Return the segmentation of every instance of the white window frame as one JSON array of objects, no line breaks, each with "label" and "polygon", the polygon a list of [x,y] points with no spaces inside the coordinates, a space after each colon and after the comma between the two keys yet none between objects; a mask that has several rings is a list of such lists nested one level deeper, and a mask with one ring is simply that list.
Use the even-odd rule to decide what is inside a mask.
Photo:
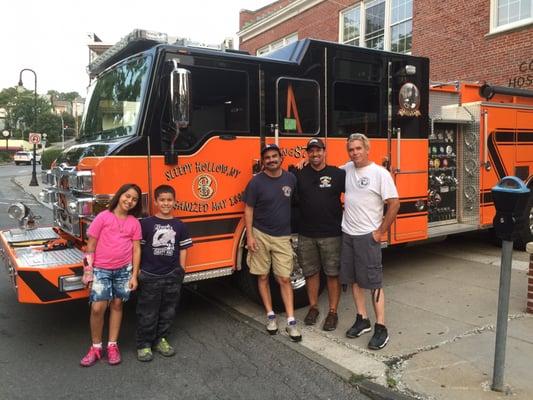
[{"label": "white window frame", "polygon": [[299,33],[295,32],[271,43],[256,50],[256,56],[263,56],[288,45],[298,40],[298,34]]},{"label": "white window frame", "polygon": [[499,0],[490,0],[490,34],[498,33],[514,29],[531,24],[533,24],[533,1],[530,2],[531,12],[530,17],[526,18],[510,23],[504,25],[498,26],[498,13],[497,15]]},{"label": "white window frame", "polygon": [[[344,43],[343,33],[344,31],[344,14],[358,7],[360,8],[360,26],[359,43],[356,45],[360,47],[365,47],[366,23],[366,8],[376,2],[376,0],[362,0],[356,4],[344,9],[339,12],[339,26],[338,39],[339,43]],[[391,27],[392,19],[392,0],[385,0],[384,33],[384,51],[391,51],[391,37],[392,25]],[[407,21],[408,19],[395,22],[395,25]],[[401,54],[411,54],[411,50],[407,52]]]}]

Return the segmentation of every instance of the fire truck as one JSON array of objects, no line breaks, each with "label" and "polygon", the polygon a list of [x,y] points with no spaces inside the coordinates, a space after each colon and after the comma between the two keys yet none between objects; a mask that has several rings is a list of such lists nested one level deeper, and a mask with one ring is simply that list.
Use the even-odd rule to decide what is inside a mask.
[{"label": "fire truck", "polygon": [[[252,295],[256,287],[246,263],[243,191],[251,177],[260,170],[260,150],[266,143],[278,143],[282,149],[285,168],[304,159],[307,140],[319,136],[326,144],[328,165],[341,165],[347,161],[346,140],[351,132],[365,133],[371,140],[371,159],[391,171],[402,201],[396,221],[382,240],[383,247],[463,232],[490,228],[495,212],[490,190],[503,176],[514,175],[533,185],[533,91],[458,82],[429,84],[429,59],[309,39],[301,40],[260,58],[233,50],[217,50],[175,43],[165,35],[137,29],[104,53],[89,66],[91,83],[77,144],[65,149],[42,179],[48,185],[41,197],[53,205],[54,226],[38,228],[34,215],[24,204],[13,205],[9,213],[20,221],[20,227],[0,232],[1,251],[20,302],[46,304],[84,298],[89,296],[81,281],[81,260],[89,225],[97,213],[105,209],[119,185],[133,181],[141,187],[144,214],[153,213],[153,189],[162,183],[172,185],[178,194],[174,214],[185,222],[195,244],[188,253],[185,282],[192,282],[235,274],[244,290]],[[305,281],[296,263],[292,278],[297,306],[305,303]],[[530,197],[518,245],[532,240],[533,215]]]}]

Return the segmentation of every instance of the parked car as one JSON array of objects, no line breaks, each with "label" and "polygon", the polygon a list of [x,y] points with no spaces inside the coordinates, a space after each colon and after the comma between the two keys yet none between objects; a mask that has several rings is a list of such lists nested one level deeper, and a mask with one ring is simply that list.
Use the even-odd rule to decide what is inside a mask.
[{"label": "parked car", "polygon": [[[31,165],[33,158],[33,152],[29,151],[19,151],[15,153],[14,157],[14,161],[16,165],[19,165],[25,163],[29,165]],[[41,154],[37,153],[36,156],[36,161],[39,165],[41,162]]]}]

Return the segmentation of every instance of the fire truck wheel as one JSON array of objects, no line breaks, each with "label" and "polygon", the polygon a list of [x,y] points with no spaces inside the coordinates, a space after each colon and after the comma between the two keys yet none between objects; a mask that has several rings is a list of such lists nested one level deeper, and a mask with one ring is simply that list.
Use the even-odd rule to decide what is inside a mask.
[{"label": "fire truck wheel", "polygon": [[[253,301],[262,304],[262,301],[257,288],[257,278],[249,272],[248,266],[246,262],[247,250],[243,248],[243,253],[241,266],[241,270],[236,275],[236,281],[238,286],[243,293]],[[293,287],[294,303],[294,308],[301,308],[307,306],[309,302],[306,290],[305,278],[302,273],[301,269],[295,260],[294,271],[291,277],[291,282]],[[280,291],[279,286],[272,274],[270,274],[270,286],[274,311],[284,311],[284,307]],[[324,289],[325,277],[321,275],[319,294]]]},{"label": "fire truck wheel", "polygon": [[[514,243],[514,247],[518,250],[525,250],[527,243],[533,241],[533,194],[530,194],[528,202],[521,220],[520,225],[518,228],[518,239]],[[533,190],[533,188],[529,189]]]}]

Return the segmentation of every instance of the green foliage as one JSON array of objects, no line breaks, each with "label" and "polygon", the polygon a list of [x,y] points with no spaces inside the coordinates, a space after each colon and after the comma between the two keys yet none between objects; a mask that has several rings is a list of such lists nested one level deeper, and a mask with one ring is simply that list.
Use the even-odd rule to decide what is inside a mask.
[{"label": "green foliage", "polygon": [[54,100],[73,102],[76,98],[80,97],[79,93],[74,91],[75,92],[60,92],[53,90],[49,90],[47,93],[48,96]]},{"label": "green foliage", "polygon": [[46,142],[56,142],[61,141],[61,119],[58,115],[51,113],[46,113],[40,115],[38,119],[37,128],[38,132],[47,134]]},{"label": "green foliage", "polygon": [[42,167],[43,170],[50,169],[52,162],[57,159],[57,157],[61,154],[62,150],[57,148],[52,148],[44,151],[42,155],[41,163]]},{"label": "green foliage", "polygon": [[12,157],[10,153],[3,151],[5,152],[0,152],[0,163],[12,162]]}]

